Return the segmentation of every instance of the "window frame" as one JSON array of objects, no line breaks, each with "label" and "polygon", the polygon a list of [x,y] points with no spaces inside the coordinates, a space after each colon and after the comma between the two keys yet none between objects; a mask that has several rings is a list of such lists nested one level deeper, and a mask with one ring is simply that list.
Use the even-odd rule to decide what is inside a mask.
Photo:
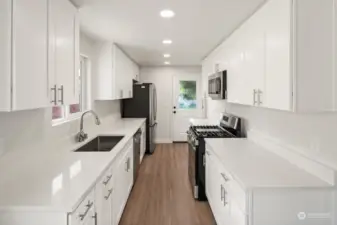
[{"label": "window frame", "polygon": [[70,113],[70,105],[65,105],[59,106],[62,110],[63,117],[58,119],[51,119],[52,122],[52,126],[56,126],[64,123],[79,119],[82,115],[83,112],[90,109],[91,107],[90,100],[91,102],[90,85],[90,72],[91,66],[89,57],[85,55],[81,54],[80,55],[80,60],[81,82],[81,86],[80,93],[81,97],[80,102],[80,111],[76,113]]}]

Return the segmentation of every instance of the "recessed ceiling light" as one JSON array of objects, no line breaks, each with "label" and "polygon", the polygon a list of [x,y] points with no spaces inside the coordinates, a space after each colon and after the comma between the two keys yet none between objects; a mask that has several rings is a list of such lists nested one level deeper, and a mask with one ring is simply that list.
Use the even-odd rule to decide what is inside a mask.
[{"label": "recessed ceiling light", "polygon": [[164,56],[163,54],[164,58],[170,58],[172,56],[169,54],[164,54]]},{"label": "recessed ceiling light", "polygon": [[170,65],[171,63],[167,61],[166,60],[165,65]]},{"label": "recessed ceiling light", "polygon": [[166,45],[172,44],[172,40],[168,39],[164,39],[166,40],[163,40],[163,44],[168,44]]},{"label": "recessed ceiling light", "polygon": [[166,9],[167,10],[162,10],[160,13],[161,17],[166,18],[171,18],[175,16],[175,14],[172,10]]}]

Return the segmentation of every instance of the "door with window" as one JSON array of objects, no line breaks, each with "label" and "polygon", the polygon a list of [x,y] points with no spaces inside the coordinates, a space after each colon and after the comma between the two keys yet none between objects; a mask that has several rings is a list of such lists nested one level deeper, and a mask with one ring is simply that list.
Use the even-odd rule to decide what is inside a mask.
[{"label": "door with window", "polygon": [[173,117],[172,136],[174,142],[183,142],[187,141],[187,137],[186,132],[189,127],[189,120],[192,118],[202,118],[203,105],[202,101],[201,92],[201,75],[198,74],[194,75],[175,75],[173,78],[173,98],[172,113]]}]

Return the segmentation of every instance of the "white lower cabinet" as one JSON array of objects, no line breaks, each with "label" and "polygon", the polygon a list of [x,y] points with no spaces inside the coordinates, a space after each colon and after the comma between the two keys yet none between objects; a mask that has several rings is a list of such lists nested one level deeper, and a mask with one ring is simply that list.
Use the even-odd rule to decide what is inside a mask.
[{"label": "white lower cabinet", "polygon": [[113,176],[113,169],[109,168],[107,171],[98,182],[96,185],[96,209],[98,213],[97,215],[98,225],[103,225],[112,224],[112,196],[114,191]]},{"label": "white lower cabinet", "polygon": [[127,151],[123,155],[119,161],[114,168],[114,174],[115,172],[114,181],[114,190],[112,196],[112,220],[114,225],[118,225],[122,215],[133,184],[133,145],[132,140],[127,147]]},{"label": "white lower cabinet", "polygon": [[206,194],[217,225],[292,225],[309,224],[332,225],[336,224],[334,215],[335,211],[335,190],[331,189],[282,187],[255,187],[243,188],[237,181],[240,177],[234,178],[223,163],[211,149],[206,149],[206,173],[205,182]]},{"label": "white lower cabinet", "polygon": [[206,194],[211,208],[218,225],[224,225],[229,224],[231,215],[230,214],[228,194],[227,186],[223,180],[219,171],[218,166],[216,160],[210,151],[206,151]]},{"label": "white lower cabinet", "polygon": [[68,220],[71,225],[96,225],[97,219],[97,214],[95,208],[96,201],[95,200],[96,196],[95,195],[95,188],[90,191],[90,192],[84,199],[80,204],[75,211],[70,214]]}]

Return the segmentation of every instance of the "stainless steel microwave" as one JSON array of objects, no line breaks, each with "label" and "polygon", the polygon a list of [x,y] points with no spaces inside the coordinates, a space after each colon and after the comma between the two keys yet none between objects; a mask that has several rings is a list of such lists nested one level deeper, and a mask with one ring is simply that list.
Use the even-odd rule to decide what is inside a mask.
[{"label": "stainless steel microwave", "polygon": [[211,98],[215,100],[226,99],[227,99],[227,71],[221,71],[223,72],[218,72],[215,74],[209,76],[208,83],[208,93]]}]

